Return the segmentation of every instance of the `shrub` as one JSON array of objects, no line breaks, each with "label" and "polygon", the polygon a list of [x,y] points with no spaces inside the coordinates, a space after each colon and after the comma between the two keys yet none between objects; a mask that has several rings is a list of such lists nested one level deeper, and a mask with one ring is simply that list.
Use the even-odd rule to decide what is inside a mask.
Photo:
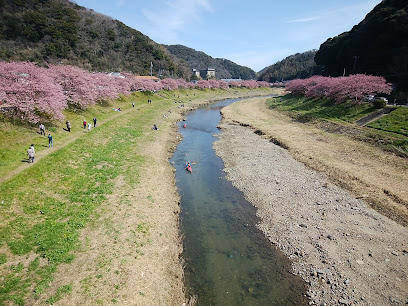
[{"label": "shrub", "polygon": [[386,102],[385,100],[381,99],[375,99],[372,101],[373,107],[374,107],[378,109],[383,108],[385,107],[387,103]]}]

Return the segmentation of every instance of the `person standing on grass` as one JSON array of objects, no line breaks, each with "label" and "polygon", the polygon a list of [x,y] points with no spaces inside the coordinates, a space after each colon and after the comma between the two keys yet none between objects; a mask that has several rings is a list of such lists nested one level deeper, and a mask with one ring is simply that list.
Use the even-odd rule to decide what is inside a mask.
[{"label": "person standing on grass", "polygon": [[71,125],[69,120],[68,122],[67,120],[66,125],[68,132],[72,131],[71,130]]},{"label": "person standing on grass", "polygon": [[91,123],[88,123],[88,133],[90,131],[92,126]]},{"label": "person standing on grass", "polygon": [[27,151],[28,156],[29,160],[29,163],[33,163],[34,162],[35,154],[34,144],[31,144],[31,145]]},{"label": "person standing on grass", "polygon": [[87,125],[86,119],[85,121],[84,119],[83,124],[84,129],[86,129]]},{"label": "person standing on grass", "polygon": [[133,109],[135,107],[135,103],[133,101],[132,105]]},{"label": "person standing on grass", "polygon": [[96,127],[97,121],[96,117],[94,117],[93,120],[94,127]]},{"label": "person standing on grass", "polygon": [[45,126],[42,124],[39,125],[40,133],[42,136],[44,134],[45,137]]},{"label": "person standing on grass", "polygon": [[53,138],[51,134],[48,134],[48,147],[52,148],[53,146]]}]

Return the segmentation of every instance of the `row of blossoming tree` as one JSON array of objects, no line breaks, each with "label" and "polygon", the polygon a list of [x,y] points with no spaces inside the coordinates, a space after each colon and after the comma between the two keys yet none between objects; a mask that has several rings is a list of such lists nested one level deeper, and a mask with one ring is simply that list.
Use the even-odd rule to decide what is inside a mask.
[{"label": "row of blossoming tree", "polygon": [[119,76],[112,76],[105,73],[91,72],[77,67],[64,65],[51,65],[47,68],[40,67],[33,63],[27,62],[0,62],[0,103],[8,109],[7,115],[16,117],[28,122],[35,123],[41,120],[63,120],[63,110],[72,105],[81,109],[85,109],[100,99],[116,99],[120,94],[127,95],[134,91],[151,92],[162,90],[191,89],[191,88],[208,89],[239,87],[251,88],[270,87],[270,83],[259,81],[226,82],[217,80],[202,80],[195,83],[188,82],[183,79],[165,79],[158,82],[137,78],[129,73],[123,73]]},{"label": "row of blossoming tree", "polygon": [[284,88],[296,95],[302,95],[311,98],[328,98],[335,101],[337,103],[341,103],[350,100],[357,104],[361,102],[364,96],[369,95],[390,94],[392,90],[392,85],[386,82],[385,78],[382,77],[360,74],[343,77],[332,77],[314,76],[307,79],[298,79],[288,82]]}]

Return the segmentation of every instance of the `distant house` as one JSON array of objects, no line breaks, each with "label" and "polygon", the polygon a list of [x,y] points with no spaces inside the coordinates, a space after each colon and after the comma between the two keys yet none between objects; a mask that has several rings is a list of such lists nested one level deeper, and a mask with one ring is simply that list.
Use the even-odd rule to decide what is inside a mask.
[{"label": "distant house", "polygon": [[193,69],[192,68],[193,77],[194,77],[198,79],[215,79],[216,77],[215,72],[215,68],[213,68],[207,67],[209,68],[201,70]]},{"label": "distant house", "polygon": [[198,79],[200,79],[201,78],[200,73],[200,71],[196,69],[192,69],[193,76],[197,78]]},{"label": "distant house", "polygon": [[213,68],[207,67],[209,68],[200,71],[200,74],[203,79],[215,79],[215,68]]},{"label": "distant house", "polygon": [[135,76],[136,79],[147,80],[152,80],[156,82],[160,81],[160,78],[153,76]]}]

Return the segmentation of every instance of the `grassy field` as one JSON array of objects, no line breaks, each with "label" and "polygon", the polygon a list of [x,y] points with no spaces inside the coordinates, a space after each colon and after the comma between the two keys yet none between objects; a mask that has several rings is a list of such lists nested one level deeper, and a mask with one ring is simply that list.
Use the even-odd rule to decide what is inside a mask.
[{"label": "grassy field", "polygon": [[284,112],[296,120],[302,122],[310,122],[314,121],[325,128],[345,134],[360,140],[368,142],[381,147],[387,151],[393,152],[401,156],[408,156],[408,109],[401,107],[383,117],[368,124],[364,127],[353,124],[358,120],[378,110],[368,103],[355,105],[350,102],[335,104],[333,101],[325,99],[309,99],[305,97],[296,97],[289,94],[279,98],[270,98],[267,103],[269,107]]},{"label": "grassy field", "polygon": [[[8,177],[0,182],[0,276],[2,280],[0,284],[0,305],[11,303],[19,305],[30,304],[37,300],[51,305],[73,291],[73,283],[62,284],[51,294],[47,291],[54,279],[54,275],[61,264],[71,264],[81,246],[80,236],[81,230],[101,219],[99,208],[113,192],[118,177],[122,178],[124,188],[130,189],[140,182],[140,171],[149,162],[146,157],[135,153],[149,141],[153,141],[151,127],[155,122],[160,126],[166,120],[162,117],[171,109],[177,110],[179,103],[175,104],[174,99],[187,103],[191,98],[195,103],[248,94],[248,90],[237,90],[232,94],[223,90],[187,90],[174,92],[160,92],[154,96],[141,93],[96,105],[87,111],[71,110],[66,112],[66,119],[72,122],[72,133],[64,131],[65,121],[46,124],[46,134],[51,133],[54,137],[54,148],[47,148],[47,137],[39,135],[38,128],[22,124],[16,125],[3,117],[0,123],[0,178]],[[136,245],[143,245],[151,225],[141,220],[130,229],[139,240]],[[26,150],[32,142],[36,148],[36,160],[33,165],[27,163]],[[83,120],[91,121],[94,116],[98,119],[98,125],[89,132],[82,127]],[[153,99],[153,104],[146,104],[147,99]],[[121,107],[122,112],[117,112],[112,109]],[[125,201],[122,205],[132,205]]]},{"label": "grassy field", "polygon": [[308,118],[312,119],[314,118],[337,121],[353,122],[377,110],[367,103],[358,105],[354,105],[350,102],[336,104],[332,101],[328,99],[309,99],[305,97],[296,97],[291,95],[287,95],[280,98],[269,99],[268,104],[270,108],[277,108],[280,110],[290,112],[292,116],[295,116],[299,118]]},{"label": "grassy field", "polygon": [[381,130],[400,134],[408,137],[408,108],[404,107],[399,107],[394,111],[386,116],[383,117],[366,125],[370,127]]}]

